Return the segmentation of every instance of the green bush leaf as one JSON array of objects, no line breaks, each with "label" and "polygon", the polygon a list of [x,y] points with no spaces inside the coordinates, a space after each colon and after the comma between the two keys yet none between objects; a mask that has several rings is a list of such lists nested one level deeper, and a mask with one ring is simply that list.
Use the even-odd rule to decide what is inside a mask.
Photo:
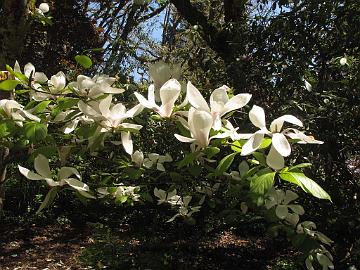
[{"label": "green bush leaf", "polygon": [[15,123],[11,120],[3,120],[5,121],[0,121],[0,138],[9,136],[10,135],[15,132]]},{"label": "green bush leaf", "polygon": [[76,55],[75,58],[76,62],[82,66],[83,67],[87,69],[91,67],[93,64],[91,58],[86,55]]},{"label": "green bush leaf", "polygon": [[302,173],[296,172],[285,172],[280,174],[280,178],[284,180],[292,183],[299,186],[300,187],[306,192],[311,194],[315,197],[322,199],[326,199],[331,201],[331,198],[329,194],[319,186],[316,182],[311,179],[307,177]]},{"label": "green bush leaf", "polygon": [[250,188],[251,192],[263,195],[264,194],[274,185],[274,178],[276,173],[274,172],[268,172],[270,173],[265,173],[259,176],[255,175],[251,180],[250,184]]},{"label": "green bush leaf", "polygon": [[5,80],[7,81],[0,82],[0,90],[5,91],[10,91],[15,89],[18,84],[19,86],[20,82],[16,80]]},{"label": "green bush leaf", "polygon": [[230,167],[233,162],[234,158],[238,153],[233,153],[227,156],[226,156],[221,160],[216,169],[216,174],[217,176],[221,175]]},{"label": "green bush leaf", "polygon": [[36,122],[29,122],[24,125],[24,136],[32,142],[38,142],[44,139],[47,135],[47,128],[44,124]]}]

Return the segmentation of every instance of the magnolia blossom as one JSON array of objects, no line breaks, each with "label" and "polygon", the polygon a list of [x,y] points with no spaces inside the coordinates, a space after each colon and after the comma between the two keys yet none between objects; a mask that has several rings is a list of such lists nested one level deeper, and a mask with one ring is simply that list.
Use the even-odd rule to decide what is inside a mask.
[{"label": "magnolia blossom", "polygon": [[50,9],[48,4],[46,3],[41,3],[38,8],[35,9],[37,13],[41,15],[42,16],[44,16],[44,14],[49,12]]},{"label": "magnolia blossom", "polygon": [[[155,101],[155,86],[150,84],[148,91],[148,99],[144,98],[141,94],[137,93],[138,92],[134,93],[140,104],[147,108],[152,109],[158,113],[162,117],[170,117],[173,113],[174,105],[180,94],[181,90],[181,86],[179,82],[175,79],[169,79],[160,89],[160,98],[162,105],[158,106]],[[184,107],[184,104],[180,105]]]},{"label": "magnolia blossom", "polygon": [[[42,72],[36,72],[36,70],[33,64],[31,63],[27,63],[24,67],[24,73],[23,73],[31,82],[32,83],[46,83],[48,80],[47,76]],[[14,71],[20,73],[22,73],[19,63],[16,60],[14,67]]]},{"label": "magnolia blossom", "polygon": [[105,75],[97,75],[92,78],[83,75],[79,75],[76,82],[72,82],[68,85],[71,90],[75,91],[78,95],[93,98],[95,98],[103,94],[119,94],[124,92],[124,89],[115,88],[111,86],[116,80],[116,78]]},{"label": "magnolia blossom", "polygon": [[25,110],[23,106],[17,102],[13,100],[3,99],[4,100],[0,100],[0,118],[13,119],[18,126],[22,126],[23,124],[22,122],[26,120],[26,118],[33,121],[40,122],[40,120],[41,119]]},{"label": "magnolia blossom", "polygon": [[77,169],[70,167],[61,167],[55,180],[51,172],[48,159],[44,155],[39,154],[34,161],[34,166],[36,173],[31,171],[28,169],[19,165],[18,166],[20,173],[30,180],[45,180],[50,187],[69,185],[72,188],[79,192],[83,195],[90,198],[94,196],[87,193],[89,189],[88,185],[80,181],[81,180],[81,176]]},{"label": "magnolia blossom", "polygon": [[153,167],[156,163],[156,166],[157,170],[162,171],[166,171],[164,166],[163,163],[168,162],[172,162],[173,160],[170,154],[166,153],[166,155],[160,155],[156,153],[150,153],[147,158],[144,159],[143,162],[144,167],[149,169]]},{"label": "magnolia blossom", "polygon": [[229,112],[243,107],[248,103],[251,98],[251,94],[239,94],[229,99],[227,92],[230,89],[225,85],[213,91],[210,97],[210,107],[197,88],[193,86],[191,82],[188,82],[187,87],[187,97],[189,102],[194,108],[208,112],[211,116],[213,120],[213,126],[214,130],[221,130],[221,117]]},{"label": "magnolia blossom", "polygon": [[[311,141],[310,137],[309,137],[295,129],[286,129],[281,132],[284,122],[287,122],[302,127],[303,125],[299,119],[291,115],[284,115],[272,121],[269,131],[266,127],[265,116],[264,110],[261,107],[254,105],[249,113],[249,117],[254,126],[258,127],[260,130],[254,133],[243,146],[242,149],[241,155],[245,156],[250,154],[258,149],[263,141],[264,135],[268,135],[272,137],[272,144],[266,160],[267,164],[272,168],[276,170],[281,170],[284,166],[284,158],[290,155],[291,151],[291,147],[286,137],[287,136],[293,139],[299,139],[303,143],[307,143]],[[322,143],[322,142],[314,140],[310,143]]]},{"label": "magnolia blossom", "polygon": [[143,108],[141,104],[136,105],[131,109],[127,111],[125,106],[120,103],[116,104],[112,104],[112,95],[108,95],[108,96],[100,101],[91,101],[86,104],[85,102],[79,100],[78,106],[81,112],[82,112],[90,118],[99,123],[102,128],[102,132],[108,131],[112,129],[123,129],[121,132],[121,140],[124,148],[127,153],[131,155],[133,152],[133,145],[129,129],[139,130],[143,127],[140,125],[123,122],[125,120],[133,117],[137,115],[141,112]]},{"label": "magnolia blossom", "polygon": [[198,110],[192,107],[189,111],[187,128],[188,128],[191,134],[191,138],[186,137],[175,133],[175,137],[182,142],[193,143],[199,147],[197,148],[206,148],[209,144],[211,139],[218,138],[224,138],[229,136],[228,132],[216,134],[215,136],[209,137],[211,129],[213,125],[213,117],[208,111]]},{"label": "magnolia blossom", "polygon": [[143,163],[144,159],[144,155],[142,151],[136,150],[131,156],[131,160],[137,165],[135,166],[141,167]]}]

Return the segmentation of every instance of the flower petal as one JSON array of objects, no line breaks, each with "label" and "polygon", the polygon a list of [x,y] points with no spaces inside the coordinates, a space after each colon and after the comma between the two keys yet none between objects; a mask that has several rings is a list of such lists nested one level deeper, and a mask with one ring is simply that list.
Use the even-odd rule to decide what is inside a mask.
[{"label": "flower petal", "polygon": [[108,95],[106,98],[102,99],[99,103],[99,110],[104,117],[106,118],[111,117],[110,107],[111,105],[112,99],[112,95]]},{"label": "flower petal", "polygon": [[191,143],[197,141],[193,138],[191,138],[183,136],[178,134],[174,134],[174,135],[179,141],[187,143]]},{"label": "flower petal", "polygon": [[140,104],[147,108],[152,109],[159,107],[156,104],[151,102],[146,99],[140,94],[136,92],[134,94],[138,100]]},{"label": "flower petal", "polygon": [[286,157],[290,155],[291,151],[291,147],[284,134],[280,133],[276,133],[272,135],[272,144],[277,151],[279,153],[283,156]]},{"label": "flower petal", "polygon": [[58,174],[58,179],[60,180],[69,178],[71,175],[75,175],[77,178],[81,179],[81,176],[78,170],[72,167],[61,167],[61,168]]},{"label": "flower petal", "polygon": [[121,132],[121,138],[124,149],[129,155],[132,155],[133,151],[133,143],[132,141],[130,132]]},{"label": "flower petal", "polygon": [[139,104],[135,106],[126,112],[126,116],[129,117],[134,117],[141,113],[144,108],[144,106],[140,104]]},{"label": "flower petal", "polygon": [[279,170],[283,168],[285,166],[285,162],[283,156],[279,153],[277,151],[273,145],[272,145],[268,154],[266,160],[267,165],[275,170]]},{"label": "flower petal", "polygon": [[35,158],[34,163],[34,167],[37,173],[38,173],[45,178],[52,178],[51,175],[50,167],[49,166],[49,162],[47,158],[41,154],[40,154]]},{"label": "flower petal", "polygon": [[284,115],[278,118],[273,121],[272,122],[270,126],[270,131],[273,132],[280,132],[283,126],[284,122],[287,122],[301,127],[303,126],[302,122],[299,119],[292,115]]},{"label": "flower petal", "polygon": [[148,88],[148,101],[152,104],[156,104],[155,101],[155,88],[154,84],[151,84]]},{"label": "flower petal", "polygon": [[24,68],[24,75],[28,78],[30,78],[30,75],[33,76],[35,75],[35,68],[33,64],[31,63],[27,63]]},{"label": "flower petal", "polygon": [[238,94],[230,99],[225,105],[224,109],[221,114],[221,116],[231,111],[244,107],[250,100],[252,95],[250,94]]},{"label": "flower petal", "polygon": [[213,119],[209,112],[198,110],[193,109],[195,108],[190,108],[189,113],[189,119],[188,117],[189,127],[190,131],[200,147],[204,147],[208,146],[209,142],[209,135],[211,128],[213,124]]},{"label": "flower petal", "polygon": [[250,111],[249,114],[250,121],[254,124],[253,125],[261,129],[264,128],[266,128],[265,115],[263,108],[260,107],[256,105],[254,105]]},{"label": "flower petal", "polygon": [[222,87],[215,89],[212,93],[210,97],[210,105],[211,111],[212,113],[216,112],[220,114],[224,109],[225,104],[229,101],[227,93],[228,87],[226,86],[222,86]]},{"label": "flower petal", "polygon": [[189,102],[194,108],[210,112],[210,109],[206,101],[197,88],[189,81],[187,85],[187,97],[189,101]]},{"label": "flower petal", "polygon": [[179,96],[181,91],[181,86],[179,82],[175,79],[169,79],[160,89],[160,97],[162,104],[160,108],[163,117],[170,117],[172,113],[175,102]]},{"label": "flower petal", "polygon": [[248,155],[257,150],[261,144],[262,141],[264,137],[264,133],[260,132],[255,132],[242,147],[241,155],[244,156]]},{"label": "flower petal", "polygon": [[18,164],[18,168],[21,174],[25,176],[27,179],[34,180],[43,180],[44,178],[44,177],[31,171],[28,169],[19,165]]},{"label": "flower petal", "polygon": [[89,191],[89,186],[86,184],[82,182],[77,179],[73,178],[67,178],[69,179],[64,179],[65,182],[70,186],[76,190],[81,191]]}]

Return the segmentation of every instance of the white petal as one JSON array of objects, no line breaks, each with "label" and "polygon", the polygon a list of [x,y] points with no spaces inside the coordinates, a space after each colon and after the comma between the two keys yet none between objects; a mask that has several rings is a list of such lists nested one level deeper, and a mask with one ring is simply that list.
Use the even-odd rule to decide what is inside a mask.
[{"label": "white petal", "polygon": [[126,112],[126,116],[129,117],[134,117],[141,113],[144,107],[143,105],[139,104],[135,106]]},{"label": "white petal", "polygon": [[204,110],[208,112],[210,112],[210,109],[206,101],[197,88],[189,81],[187,85],[187,97],[189,101],[189,102],[194,108]]},{"label": "white petal", "polygon": [[40,154],[35,158],[34,163],[34,167],[37,172],[38,173],[45,178],[51,178],[51,173],[49,165],[49,163],[48,159],[44,156]]},{"label": "white petal", "polygon": [[66,85],[66,78],[65,74],[61,71],[55,75],[51,76],[49,84],[50,88],[52,88],[52,92],[56,92],[62,90]]},{"label": "white petal", "polygon": [[174,134],[174,135],[179,141],[187,143],[191,143],[195,141],[195,139],[193,138],[186,137],[178,134]]},{"label": "white petal", "polygon": [[80,179],[81,179],[81,176],[78,170],[72,167],[62,167],[59,172],[58,175],[58,179],[60,180],[68,178],[72,175],[74,175]]},{"label": "white petal", "polygon": [[279,170],[281,169],[285,166],[285,162],[283,156],[279,153],[278,153],[273,145],[272,145],[266,159],[267,165],[275,170]]},{"label": "white petal", "polygon": [[75,189],[79,191],[89,191],[89,186],[86,184],[82,182],[77,179],[73,178],[67,178],[69,179],[64,179],[65,182],[70,186]]},{"label": "white petal", "polygon": [[209,142],[209,135],[211,128],[213,124],[213,119],[209,112],[198,110],[193,109],[195,108],[191,108],[189,111],[189,119],[188,119],[190,131],[200,147],[204,147],[208,146]]},{"label": "white petal", "polygon": [[31,63],[29,63],[25,65],[24,70],[24,74],[28,79],[30,76],[30,75],[34,76],[35,74],[35,68],[33,64]]},{"label": "white petal", "polygon": [[231,111],[244,107],[250,100],[252,95],[250,94],[238,94],[230,99],[225,105],[224,109],[221,114],[222,115],[223,115]]},{"label": "white petal", "polygon": [[80,110],[82,112],[87,115],[92,116],[98,116],[99,114],[95,109],[91,107],[81,100],[78,103],[78,107]]},{"label": "white petal", "polygon": [[13,71],[14,70],[16,72],[22,73],[21,70],[20,66],[17,60],[16,61],[14,67]]},{"label": "white petal", "polygon": [[283,126],[284,122],[287,122],[301,127],[303,126],[302,122],[299,119],[292,115],[284,115],[278,118],[273,121],[272,122],[270,126],[270,131],[273,132],[280,132]]},{"label": "white petal", "polygon": [[46,83],[48,80],[47,76],[44,73],[40,72],[35,72],[34,79],[35,82],[42,83]]},{"label": "white petal", "polygon": [[50,9],[48,4],[46,3],[41,3],[39,6],[39,10],[40,10],[44,13],[45,13],[49,12],[49,8]]},{"label": "white petal", "polygon": [[111,115],[110,108],[112,99],[112,95],[108,95],[106,98],[102,99],[99,103],[99,110],[104,117],[106,118],[111,117]]},{"label": "white petal", "polygon": [[18,165],[18,168],[21,174],[25,176],[27,179],[34,180],[43,180],[44,178],[44,177],[31,171],[26,168],[22,167],[23,166]]},{"label": "white petal", "polygon": [[140,104],[147,108],[152,109],[159,107],[156,104],[151,102],[146,99],[140,94],[136,92],[134,94],[138,100]]},{"label": "white petal", "polygon": [[260,107],[256,105],[254,105],[250,111],[249,114],[250,121],[254,124],[253,125],[261,129],[264,128],[266,128],[265,115],[263,108]]},{"label": "white petal", "polygon": [[148,100],[151,104],[155,104],[155,88],[154,84],[151,84],[148,88]]},{"label": "white petal", "polygon": [[222,125],[221,119],[219,114],[217,114],[216,116],[215,114],[215,119],[213,121],[213,126],[214,130],[218,131],[219,130],[221,129]]},{"label": "white petal", "polygon": [[175,102],[179,96],[181,91],[181,86],[179,82],[175,79],[171,79],[165,83],[160,89],[160,97],[162,104],[160,108],[161,112],[162,112],[162,116],[166,117],[170,117],[172,113],[172,112]]},{"label": "white petal", "polygon": [[224,109],[225,104],[228,102],[227,88],[226,86],[222,86],[222,87],[215,89],[212,93],[210,97],[210,106],[212,114],[214,112],[216,112],[221,113]]},{"label": "white petal", "polygon": [[130,129],[140,130],[143,126],[141,125],[129,123],[122,123],[120,126],[120,127]]},{"label": "white petal", "polygon": [[21,111],[23,115],[29,119],[34,121],[39,122],[41,121],[41,119],[34,115],[30,113],[25,110],[24,110],[22,111]]},{"label": "white petal", "polygon": [[71,121],[64,126],[64,134],[70,134],[73,130],[74,132],[75,128],[78,126],[79,120],[77,119],[75,119]]},{"label": "white petal", "polygon": [[257,132],[253,134],[249,139],[242,147],[241,155],[244,156],[248,155],[257,150],[261,144],[262,141],[264,137],[264,134],[261,132]]},{"label": "white petal", "polygon": [[291,151],[291,147],[285,136],[281,133],[276,133],[272,135],[272,144],[277,151],[279,153],[283,156],[286,157],[290,155]]},{"label": "white petal", "polygon": [[132,141],[130,132],[121,132],[121,138],[124,149],[129,155],[132,155],[133,151],[133,143]]}]

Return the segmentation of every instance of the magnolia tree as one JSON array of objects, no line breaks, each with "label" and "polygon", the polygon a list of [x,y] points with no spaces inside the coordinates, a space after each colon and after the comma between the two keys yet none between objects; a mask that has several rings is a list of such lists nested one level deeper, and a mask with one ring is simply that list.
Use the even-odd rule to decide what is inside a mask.
[{"label": "magnolia tree", "polygon": [[[80,75],[73,81],[68,81],[66,75],[61,71],[49,77],[45,74],[37,71],[30,62],[22,68],[17,61],[14,67],[7,66],[7,70],[1,73],[0,89],[11,93],[12,98],[0,100],[0,137],[2,149],[7,149],[8,163],[18,163],[16,152],[28,153],[29,160],[33,161],[33,168],[25,164],[17,164],[19,172],[30,181],[43,181],[49,186],[49,190],[38,211],[50,205],[61,190],[69,190],[88,200],[101,199],[112,199],[121,204],[131,204],[156,200],[160,204],[167,204],[175,213],[167,222],[180,218],[189,221],[194,220],[196,213],[209,206],[213,198],[221,198],[236,187],[238,207],[241,215],[251,211],[269,216],[272,222],[271,231],[276,234],[280,230],[284,231],[291,242],[306,254],[306,267],[312,270],[314,261],[326,269],[333,269],[332,257],[328,249],[332,241],[316,229],[316,225],[310,221],[300,221],[300,216],[304,214],[304,208],[295,202],[298,196],[294,191],[296,187],[320,199],[331,200],[329,195],[315,182],[302,172],[310,163],[294,164],[289,157],[294,145],[323,143],[299,130],[304,124],[294,115],[284,115],[277,118],[267,126],[264,108],[251,104],[251,95],[246,93],[234,95],[229,87],[223,86],[214,90],[207,101],[191,82],[181,83],[174,78],[166,79],[159,73],[152,72],[153,84],[148,87],[146,98],[141,91],[133,93],[133,101],[120,102],[129,91],[117,87],[116,78],[105,75],[88,76]],[[114,181],[110,186],[102,182],[92,188],[84,174],[75,163],[70,166],[63,166],[71,159],[72,149],[83,149],[96,158],[103,150],[117,148],[124,150],[111,151],[109,158],[114,159],[114,152],[121,161],[119,166],[123,181]],[[136,144],[145,123],[154,120],[174,124],[178,130],[174,133],[170,130],[162,135],[183,143],[184,148],[170,153],[147,153]],[[256,132],[245,133],[233,123],[248,120],[231,117],[235,111],[250,107],[249,118]],[[194,184],[184,189],[179,183],[186,171]],[[36,15],[42,17],[48,10],[48,6],[40,6]],[[167,182],[156,182],[154,175],[167,176]],[[140,179],[151,179],[155,180],[139,186]],[[284,182],[294,186],[294,190],[284,189]],[[57,158],[50,149],[56,149]],[[80,56],[80,64],[86,57]]]}]

